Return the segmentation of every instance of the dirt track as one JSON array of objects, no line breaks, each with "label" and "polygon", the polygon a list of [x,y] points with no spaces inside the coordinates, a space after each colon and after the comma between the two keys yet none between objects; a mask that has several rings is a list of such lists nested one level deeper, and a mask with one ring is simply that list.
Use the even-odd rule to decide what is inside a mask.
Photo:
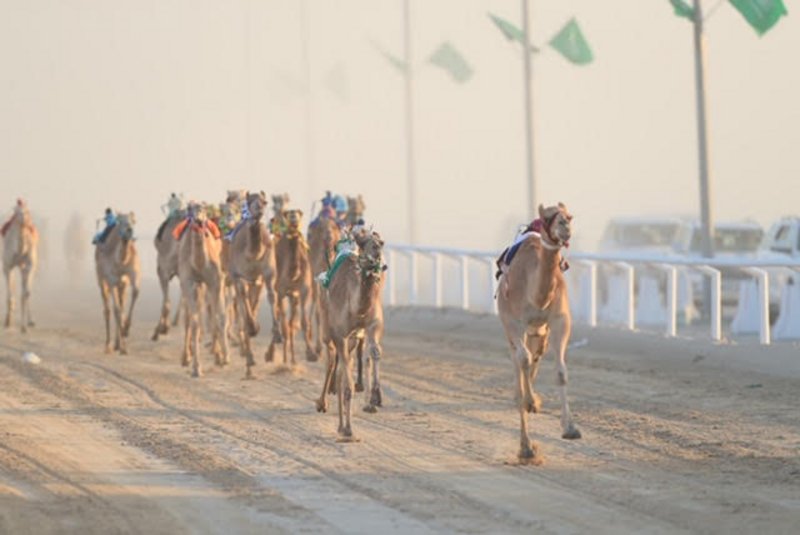
[{"label": "dirt track", "polygon": [[[323,372],[317,362],[288,373],[259,362],[256,381],[243,381],[244,365],[235,352],[227,370],[214,369],[208,356],[205,378],[193,381],[179,365],[177,333],[158,343],[149,342],[155,305],[146,301],[135,318],[130,356],[102,355],[98,304],[89,296],[69,309],[38,310],[40,327],[26,337],[12,330],[0,334],[0,533],[106,533],[426,532],[647,533],[653,532],[796,533],[800,524],[800,348],[786,345],[765,350],[753,345],[719,346],[604,330],[575,332],[573,340],[588,339],[588,345],[570,352],[570,399],[584,439],[571,443],[560,439],[553,362],[544,363],[538,386],[544,400],[544,414],[533,417],[532,426],[547,463],[537,468],[515,466],[518,418],[510,400],[512,371],[496,318],[462,314],[394,310],[389,317],[383,365],[386,407],[375,416],[359,412],[353,424],[361,443],[337,443],[335,415],[313,411]],[[33,350],[44,359],[39,366],[24,364],[22,351]],[[262,352],[266,339],[256,339]]]}]

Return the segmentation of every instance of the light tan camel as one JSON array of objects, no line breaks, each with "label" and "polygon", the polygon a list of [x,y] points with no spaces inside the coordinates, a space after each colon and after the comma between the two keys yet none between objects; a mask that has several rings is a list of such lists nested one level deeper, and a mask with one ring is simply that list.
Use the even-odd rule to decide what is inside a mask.
[{"label": "light tan camel", "polygon": [[21,331],[26,334],[28,327],[34,327],[29,299],[32,287],[32,280],[37,264],[37,259],[39,236],[25,203],[19,198],[12,216],[2,227],[3,247],[3,272],[5,277],[7,290],[7,312],[4,325],[8,329],[11,325],[14,306],[13,291],[13,269],[18,267],[21,277]]},{"label": "light tan camel", "polygon": [[242,354],[247,360],[246,378],[252,378],[252,368],[255,364],[250,339],[259,332],[257,317],[261,292],[265,286],[272,320],[272,336],[277,340],[282,340],[277,318],[275,291],[276,264],[274,243],[268,230],[262,221],[267,202],[264,192],[247,194],[248,211],[250,215],[232,237],[229,248],[229,275],[235,283],[238,314],[241,324],[238,328]]},{"label": "light tan camel", "polygon": [[371,232],[358,238],[359,253],[345,256],[338,268],[331,276],[327,288],[322,295],[323,329],[329,357],[322,393],[316,404],[318,411],[323,412],[327,410],[326,396],[331,380],[335,380],[337,384],[339,423],[338,431],[341,441],[354,440],[351,423],[354,388],[353,377],[353,360],[349,346],[350,340],[360,332],[365,332],[369,359],[367,366],[367,382],[365,412],[375,412],[382,403],[382,393],[380,383],[379,363],[382,353],[381,342],[384,330],[382,299],[385,266],[383,262],[383,242],[377,233]]},{"label": "light tan camel", "polygon": [[577,439],[582,437],[571,416],[567,399],[567,380],[566,351],[571,331],[571,319],[566,282],[562,272],[561,248],[567,244],[571,236],[571,216],[564,205],[560,204],[546,208],[539,206],[541,234],[533,233],[522,242],[506,272],[500,278],[497,298],[499,315],[510,347],[511,357],[515,367],[514,389],[519,408],[521,429],[519,459],[523,462],[540,465],[542,459],[528,433],[528,412],[539,412],[540,400],[533,387],[537,375],[540,359],[548,354],[557,358],[557,382],[560,394],[562,438]]},{"label": "light tan camel", "polygon": [[186,366],[192,364],[192,377],[201,377],[202,368],[199,358],[201,323],[201,317],[205,303],[207,302],[212,325],[213,349],[216,365],[223,366],[229,362],[229,355],[227,337],[227,320],[223,297],[223,276],[221,262],[221,236],[216,224],[207,219],[203,206],[198,203],[190,202],[187,207],[187,218],[174,230],[174,236],[178,238],[178,274],[184,299],[186,303],[184,347],[182,357],[182,365]]},{"label": "light tan camel", "polygon": [[347,223],[351,226],[357,225],[363,221],[363,215],[366,208],[362,195],[360,194],[356,197],[347,196],[348,210],[346,218]]},{"label": "light tan camel", "polygon": [[[157,253],[157,274],[162,293],[162,305],[159,320],[155,328],[151,339],[156,342],[160,335],[167,335],[169,328],[169,317],[171,305],[170,301],[169,288],[170,281],[178,275],[178,241],[173,234],[174,229],[185,219],[185,210],[179,209],[169,215],[159,228],[154,243]],[[180,305],[176,310],[172,325],[176,326],[180,313]]]},{"label": "light tan camel", "polygon": [[[301,230],[303,212],[299,210],[289,210],[285,212],[286,232],[278,237],[275,248],[277,271],[276,289],[277,299],[277,310],[281,328],[280,332],[282,336],[284,364],[288,364],[288,355],[291,354],[291,365],[296,364],[294,345],[294,340],[297,329],[297,314],[299,308],[302,331],[306,345],[306,358],[310,361],[316,361],[319,355],[312,350],[308,315],[310,306],[312,279],[312,275],[307,244]],[[274,358],[274,347],[281,340],[274,335],[264,359],[270,363]],[[291,314],[287,318],[286,303],[287,299]]]},{"label": "light tan camel", "polygon": [[288,208],[290,201],[290,197],[288,193],[285,193],[280,195],[272,195],[272,208],[273,216],[270,221],[270,229],[273,234],[282,234],[285,230],[285,222],[284,215]]},{"label": "light tan camel", "polygon": [[[123,354],[127,354],[127,340],[131,324],[133,311],[139,293],[141,273],[140,262],[133,237],[135,217],[132,213],[117,215],[116,223],[107,234],[104,240],[96,242],[95,251],[95,260],[97,277],[103,303],[103,309],[106,332],[105,353],[111,353],[110,312],[109,298],[113,308],[115,323],[115,342],[114,349]],[[125,312],[125,294],[129,284],[131,288],[131,299],[127,316]]]},{"label": "light tan camel", "polygon": [[[341,236],[340,228],[334,220],[330,218],[320,217],[308,230],[309,253],[313,276],[317,276],[330,268],[335,256],[335,247]],[[320,290],[319,285],[313,283],[310,314],[315,352],[320,355],[322,349],[320,310]]]}]

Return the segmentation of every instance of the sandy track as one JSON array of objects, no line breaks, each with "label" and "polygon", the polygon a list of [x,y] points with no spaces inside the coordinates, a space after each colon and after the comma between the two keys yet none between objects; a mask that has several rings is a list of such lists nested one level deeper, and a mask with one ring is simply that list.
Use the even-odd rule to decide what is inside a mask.
[{"label": "sandy track", "polygon": [[[155,344],[148,341],[150,318],[137,318],[128,357],[102,355],[99,312],[75,305],[73,313],[45,313],[42,322],[59,328],[40,328],[27,337],[5,331],[0,344],[0,532],[74,533],[359,532],[472,532],[605,533],[638,532],[794,533],[800,521],[800,420],[797,409],[800,375],[797,347],[724,347],[602,330],[575,333],[590,344],[570,353],[571,403],[585,439],[572,443],[560,439],[553,363],[545,363],[539,379],[545,414],[534,417],[532,427],[547,459],[544,467],[516,466],[517,417],[510,401],[511,370],[496,318],[402,310],[391,312],[383,363],[386,408],[376,415],[358,414],[354,424],[361,443],[337,443],[335,415],[317,415],[312,404],[321,386],[321,365],[309,363],[290,373],[261,363],[256,381],[243,381],[244,363],[234,353],[231,366],[221,371],[208,364],[206,377],[193,381],[178,364],[178,335]],[[38,367],[22,363],[21,351],[34,349],[44,360]]]}]

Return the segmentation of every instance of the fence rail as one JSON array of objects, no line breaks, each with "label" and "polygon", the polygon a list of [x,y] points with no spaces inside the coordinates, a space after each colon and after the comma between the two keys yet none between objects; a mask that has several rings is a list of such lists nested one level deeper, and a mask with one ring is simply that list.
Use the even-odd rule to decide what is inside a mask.
[{"label": "fence rail", "polygon": [[[756,298],[738,302],[738,314],[756,314],[759,338],[762,344],[771,344],[770,307],[770,272],[776,270],[800,272],[800,259],[779,256],[695,258],[650,254],[623,254],[567,253],[568,259],[583,270],[580,287],[584,290],[580,300],[573,308],[577,306],[580,317],[590,326],[598,326],[598,266],[614,271],[623,278],[617,288],[622,295],[615,295],[624,306],[623,325],[632,330],[636,327],[636,299],[654,299],[653,292],[644,297],[636,294],[636,275],[644,269],[664,273],[666,280],[664,295],[654,297],[665,301],[664,330],[668,336],[677,336],[679,271],[694,271],[709,279],[711,291],[710,302],[710,338],[715,341],[722,340],[722,292],[723,272],[735,271],[756,284]],[[464,309],[474,309],[473,303],[479,303],[478,309],[492,313],[497,313],[495,297],[497,286],[494,276],[496,259],[499,253],[488,251],[420,246],[392,245],[386,247],[389,269],[386,291],[388,305],[399,304],[399,280],[404,270],[407,295],[406,302],[411,305],[423,304],[420,289],[423,260],[427,258],[432,267],[429,276],[430,293],[425,301],[436,308],[445,307],[444,292],[445,283],[453,283],[450,279],[445,280],[444,271],[445,259],[458,263],[458,301],[448,306],[459,306]],[[800,334],[800,285],[782,288],[780,313],[787,315],[782,320],[785,332]],[[485,278],[478,293],[470,275],[471,266],[486,266]],[[401,257],[407,262],[407,270],[399,269]]]}]

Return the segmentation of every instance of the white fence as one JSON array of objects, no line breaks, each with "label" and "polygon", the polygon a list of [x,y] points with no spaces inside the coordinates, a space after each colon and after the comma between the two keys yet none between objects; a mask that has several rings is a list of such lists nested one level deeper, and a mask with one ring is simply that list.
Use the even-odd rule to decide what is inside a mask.
[{"label": "white fence", "polygon": [[[735,272],[745,279],[741,286],[732,332],[757,331],[761,344],[771,344],[772,337],[769,314],[770,302],[770,278],[789,272],[800,272],[800,259],[782,258],[732,258],[694,259],[669,256],[645,255],[566,253],[573,268],[570,272],[571,305],[575,318],[592,326],[598,325],[600,307],[609,305],[598,301],[598,269],[614,274],[612,286],[607,278],[607,292],[617,305],[618,323],[632,330],[636,327],[638,319],[660,319],[668,336],[677,336],[679,308],[691,307],[679,290],[688,273],[697,273],[709,279],[711,291],[710,312],[710,338],[716,342],[722,339],[722,294],[723,272]],[[400,304],[432,306],[438,308],[446,306],[496,313],[495,261],[499,253],[484,251],[393,245],[386,248],[388,269],[386,289],[386,303],[392,306]],[[774,328],[781,338],[800,338],[800,286],[787,277],[788,282],[776,290],[780,298],[779,319]],[[667,284],[653,284],[653,275],[662,273]],[[662,310],[661,314],[647,314],[647,310]]]}]

